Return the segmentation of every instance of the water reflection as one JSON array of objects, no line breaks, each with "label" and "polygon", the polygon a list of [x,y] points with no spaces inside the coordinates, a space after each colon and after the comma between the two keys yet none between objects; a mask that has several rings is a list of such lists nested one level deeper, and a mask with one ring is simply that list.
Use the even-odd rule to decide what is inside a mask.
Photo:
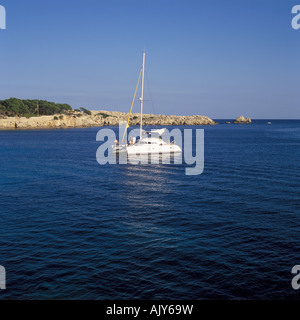
[{"label": "water reflection", "polygon": [[164,155],[155,155],[154,160],[156,164],[148,163],[148,155],[143,155],[134,160],[143,160],[141,164],[135,165],[131,164],[115,166],[118,173],[118,182],[121,197],[124,203],[124,209],[127,212],[132,212],[142,210],[142,208],[154,208],[159,211],[164,210],[170,205],[169,197],[172,193],[177,184],[178,171],[182,171],[184,175],[184,164],[175,164],[180,162],[182,158],[181,154],[176,155],[171,155],[170,160],[170,164],[163,164],[169,159]]}]

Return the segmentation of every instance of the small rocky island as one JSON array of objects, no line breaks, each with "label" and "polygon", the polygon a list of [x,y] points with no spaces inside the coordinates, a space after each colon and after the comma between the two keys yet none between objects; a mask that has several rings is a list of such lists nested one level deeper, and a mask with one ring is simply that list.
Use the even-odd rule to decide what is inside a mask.
[{"label": "small rocky island", "polygon": [[234,120],[234,123],[237,124],[248,124],[252,123],[252,121],[249,117],[245,118],[244,116],[240,116]]}]

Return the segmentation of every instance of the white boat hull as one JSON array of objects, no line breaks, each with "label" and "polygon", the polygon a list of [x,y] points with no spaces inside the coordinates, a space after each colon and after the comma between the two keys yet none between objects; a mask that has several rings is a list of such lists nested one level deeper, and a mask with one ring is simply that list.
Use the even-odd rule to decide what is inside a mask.
[{"label": "white boat hull", "polygon": [[143,146],[141,145],[137,145],[127,146],[126,148],[127,154],[133,155],[144,154],[164,154],[179,153],[183,152],[179,146],[172,144],[166,144],[164,145],[155,146],[147,145]]}]

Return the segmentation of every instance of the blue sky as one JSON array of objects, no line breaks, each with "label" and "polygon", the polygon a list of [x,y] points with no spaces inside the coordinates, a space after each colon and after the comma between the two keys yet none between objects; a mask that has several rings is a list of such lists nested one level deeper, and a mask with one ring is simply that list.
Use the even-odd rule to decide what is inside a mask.
[{"label": "blue sky", "polygon": [[[71,104],[73,108],[82,106],[95,110],[116,110],[128,112],[141,65],[142,51],[146,49],[146,73],[147,79],[145,112],[163,114],[200,114],[215,118],[235,118],[241,114],[255,118],[273,119],[278,118],[300,118],[299,62],[300,48],[300,30],[296,31],[291,28],[291,8],[300,1],[276,0],[138,0],[0,0],[7,12],[7,30],[0,30],[0,100],[11,97],[44,99]],[[134,108],[138,113],[138,102]]]}]

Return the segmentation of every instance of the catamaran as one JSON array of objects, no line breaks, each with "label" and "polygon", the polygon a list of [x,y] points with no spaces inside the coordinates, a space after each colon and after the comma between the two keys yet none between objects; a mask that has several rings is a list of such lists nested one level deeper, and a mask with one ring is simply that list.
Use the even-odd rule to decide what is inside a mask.
[{"label": "catamaran", "polygon": [[[166,128],[155,130],[147,131],[143,130],[143,115],[144,93],[145,64],[145,52],[143,52],[142,66],[135,91],[128,118],[123,138],[120,144],[116,140],[116,145],[112,146],[114,152],[126,152],[130,155],[147,154],[164,154],[181,153],[182,151],[180,147],[173,142],[168,142],[164,141],[162,137],[166,129]],[[137,142],[135,138],[130,139],[129,143],[122,144],[128,128],[132,110],[132,109],[136,95],[136,93],[141,78],[141,97],[139,98],[140,104],[140,138]]]}]

